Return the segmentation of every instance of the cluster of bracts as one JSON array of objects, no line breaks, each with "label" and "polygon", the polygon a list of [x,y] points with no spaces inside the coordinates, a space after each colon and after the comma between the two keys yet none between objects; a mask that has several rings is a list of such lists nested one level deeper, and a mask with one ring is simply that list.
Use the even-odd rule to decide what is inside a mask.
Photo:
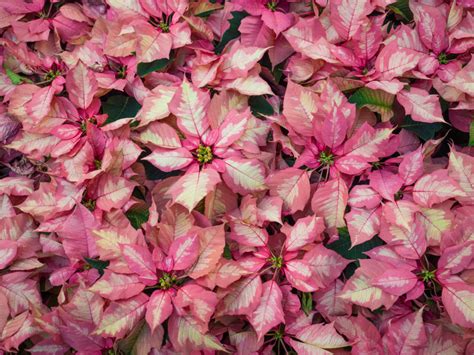
[{"label": "cluster of bracts", "polygon": [[299,0],[195,0],[0,0],[0,351],[39,354],[330,354],[474,354],[474,149],[474,57],[474,3],[469,0]]}]

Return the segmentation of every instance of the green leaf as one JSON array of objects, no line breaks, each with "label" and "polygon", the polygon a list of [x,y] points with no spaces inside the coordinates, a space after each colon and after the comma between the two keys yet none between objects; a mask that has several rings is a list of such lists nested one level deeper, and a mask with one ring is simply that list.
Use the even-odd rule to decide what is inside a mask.
[{"label": "green leaf", "polygon": [[364,253],[378,246],[385,244],[380,238],[376,236],[368,241],[361,244],[355,246],[351,249],[351,241],[349,233],[346,227],[338,229],[339,235],[339,239],[327,245],[327,248],[337,252],[340,255],[347,259],[355,260],[360,259],[364,259],[368,258]]},{"label": "green leaf", "polygon": [[165,59],[160,59],[147,63],[139,63],[137,67],[137,74],[141,77],[143,77],[150,73],[162,70],[172,62],[172,61],[173,60],[164,58]]},{"label": "green leaf", "polygon": [[265,96],[253,96],[249,98],[249,105],[251,109],[253,115],[258,117],[261,116],[269,116],[273,114],[274,112],[273,108],[264,97]]},{"label": "green leaf", "polygon": [[399,0],[389,5],[388,4],[388,9],[392,11],[394,13],[398,15],[403,19],[405,23],[410,23],[413,19],[413,14],[409,6],[409,0]]},{"label": "green leaf", "polygon": [[356,261],[348,264],[343,273],[344,277],[347,279],[351,277],[354,273],[356,269],[360,266],[358,259],[367,259],[368,257],[364,253],[374,248],[385,244],[383,240],[376,236],[370,240],[351,248],[352,243],[351,242],[349,233],[347,227],[337,229],[340,237],[337,241],[333,242],[326,247],[336,252],[340,255],[347,259],[354,260]]},{"label": "green leaf", "polygon": [[312,300],[313,302],[312,293],[310,292],[304,292],[306,293],[302,293],[301,300],[301,308],[303,312],[307,315],[313,310],[313,305]]},{"label": "green leaf", "polygon": [[108,114],[108,117],[105,123],[106,124],[119,120],[119,119],[133,117],[137,114],[141,107],[141,106],[133,97],[122,95],[115,95],[109,97],[106,102],[103,103],[102,106],[103,113]]},{"label": "green leaf", "polygon": [[24,82],[32,83],[32,81],[30,79],[23,77],[18,74],[14,72],[10,69],[9,68],[5,68],[6,74],[12,83],[12,84],[17,85],[21,84]]},{"label": "green leaf", "polygon": [[153,180],[153,181],[166,179],[166,178],[179,175],[182,173],[179,171],[165,172],[157,168],[147,161],[143,160],[139,160],[143,165],[145,169],[145,174],[148,180]]},{"label": "green leaf", "polygon": [[469,138],[469,145],[470,147],[474,146],[474,120],[473,120],[470,125]]},{"label": "green leaf", "polygon": [[413,121],[409,115],[405,117],[403,123],[400,127],[412,132],[420,138],[425,141],[435,138],[435,134],[443,128],[443,123],[427,123],[423,122]]},{"label": "green leaf", "polygon": [[133,227],[133,228],[138,229],[142,226],[141,225],[147,222],[149,218],[149,210],[143,205],[138,205],[138,206],[130,208],[125,214],[128,219]]},{"label": "green leaf", "polygon": [[84,258],[87,263],[87,265],[91,268],[97,269],[100,275],[102,275],[104,274],[104,270],[107,268],[110,263],[109,261],[104,261],[96,259],[86,258]]},{"label": "green leaf", "polygon": [[228,244],[225,244],[224,250],[223,253],[223,257],[228,260],[231,260],[232,258],[231,250],[230,249]]},{"label": "green leaf", "polygon": [[372,111],[379,113],[382,117],[382,121],[387,122],[393,115],[392,107],[394,99],[394,95],[393,95],[381,90],[373,90],[365,87],[359,89],[349,98],[349,102],[355,104],[359,108],[366,107]]},{"label": "green leaf", "polygon": [[248,13],[244,11],[232,11],[231,13],[233,17],[229,20],[230,26],[228,30],[224,33],[221,40],[215,47],[215,53],[220,54],[223,50],[229,41],[236,38],[240,36],[238,29],[241,23],[242,19],[248,16]]}]

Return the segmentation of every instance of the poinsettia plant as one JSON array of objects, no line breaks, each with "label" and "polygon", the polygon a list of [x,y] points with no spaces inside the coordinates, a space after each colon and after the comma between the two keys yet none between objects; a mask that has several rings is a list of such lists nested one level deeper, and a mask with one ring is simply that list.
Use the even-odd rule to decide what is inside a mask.
[{"label": "poinsettia plant", "polygon": [[474,350],[474,7],[468,0],[81,0],[0,0],[0,353],[63,354],[471,354]]}]

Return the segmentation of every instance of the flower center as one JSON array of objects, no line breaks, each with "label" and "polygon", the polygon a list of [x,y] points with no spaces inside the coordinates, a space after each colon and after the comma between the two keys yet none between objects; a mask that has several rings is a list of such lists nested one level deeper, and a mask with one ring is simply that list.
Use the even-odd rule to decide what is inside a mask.
[{"label": "flower center", "polygon": [[213,158],[212,150],[211,147],[202,145],[200,144],[198,148],[196,149],[197,159],[199,163],[204,164],[209,163]]},{"label": "flower center", "polygon": [[269,1],[266,5],[267,8],[272,11],[276,11],[277,5],[277,1]]},{"label": "flower center", "polygon": [[169,31],[169,26],[166,22],[162,21],[159,23],[159,27],[162,31],[163,32],[168,33]]},{"label": "flower center", "polygon": [[55,79],[57,77],[61,75],[61,72],[58,70],[50,70],[45,74],[43,79],[46,81],[51,81]]},{"label": "flower center", "polygon": [[420,276],[423,281],[423,282],[427,282],[433,280],[435,277],[435,271],[426,270],[422,270],[420,274]]},{"label": "flower center", "polygon": [[173,286],[175,284],[176,284],[177,279],[175,275],[171,275],[167,273],[164,273],[162,277],[160,278],[158,283],[160,288],[160,289],[167,290]]},{"label": "flower center", "polygon": [[116,78],[118,79],[122,79],[126,78],[127,74],[127,66],[125,65],[126,66],[122,66],[117,70],[116,74]]},{"label": "flower center", "polygon": [[320,163],[325,166],[329,166],[333,164],[334,162],[334,155],[331,153],[327,151],[324,151],[320,153],[319,160]]},{"label": "flower center", "polygon": [[443,52],[439,54],[438,59],[439,63],[442,64],[447,64],[448,62],[448,58],[446,53]]},{"label": "flower center", "polygon": [[282,268],[283,264],[283,258],[280,256],[273,256],[268,259],[268,260],[271,264],[273,269],[278,269]]}]

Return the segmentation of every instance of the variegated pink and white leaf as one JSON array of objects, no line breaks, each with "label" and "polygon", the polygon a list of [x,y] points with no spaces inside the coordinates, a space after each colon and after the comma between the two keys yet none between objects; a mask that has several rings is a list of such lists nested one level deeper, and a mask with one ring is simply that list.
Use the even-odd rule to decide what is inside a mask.
[{"label": "variegated pink and white leaf", "polygon": [[105,211],[110,211],[113,209],[118,209],[124,206],[127,201],[129,200],[135,186],[136,185],[129,180],[119,176],[103,175],[98,182],[96,203],[99,208]]},{"label": "variegated pink and white leaf", "polygon": [[123,338],[144,316],[148,300],[148,296],[142,293],[133,298],[121,301],[111,303],[105,311],[101,320],[97,328],[94,332],[94,334],[111,337],[115,337],[117,339]]},{"label": "variegated pink and white leaf", "polygon": [[186,134],[197,137],[201,137],[209,126],[209,122],[206,116],[207,107],[210,101],[209,94],[204,90],[194,87],[187,79],[183,79],[181,86],[176,92],[169,104],[169,109],[177,118],[178,127]]},{"label": "variegated pink and white leaf", "polygon": [[196,279],[210,273],[216,268],[225,246],[225,240],[224,225],[219,225],[201,229],[198,233],[198,240],[199,240],[197,261],[196,261],[187,272],[190,277]]},{"label": "variegated pink and white leaf", "polygon": [[358,31],[363,21],[373,10],[373,6],[369,0],[337,0],[330,2],[330,18],[334,27],[340,36],[345,40],[352,38]]},{"label": "variegated pink and white leaf", "polygon": [[344,214],[348,198],[348,189],[346,184],[342,178],[339,177],[324,183],[322,182],[314,194],[311,203],[311,207],[315,214],[324,218],[326,226],[329,232],[332,233],[336,232],[336,228],[345,227]]},{"label": "variegated pink and white leaf", "polygon": [[145,318],[152,332],[167,319],[171,315],[173,310],[172,299],[169,291],[163,290],[157,290],[152,293],[146,307],[146,311]]},{"label": "variegated pink and white leaf", "polygon": [[243,278],[230,286],[229,291],[219,304],[216,315],[250,315],[258,305],[260,302],[260,298],[262,294],[262,283],[259,275],[254,275],[249,277]]},{"label": "variegated pink and white leaf", "polygon": [[138,295],[144,290],[145,286],[136,275],[117,274],[108,270],[105,270],[103,275],[89,290],[101,296],[106,299],[113,301],[130,298]]},{"label": "variegated pink and white leaf", "polygon": [[452,283],[444,285],[443,284],[442,297],[443,304],[453,323],[457,324],[463,327],[470,328],[474,326],[474,287],[465,283]]},{"label": "variegated pink and white leaf", "polygon": [[270,194],[272,196],[279,196],[283,201],[283,207],[286,212],[293,213],[304,209],[310,197],[310,185],[308,173],[304,170],[293,168],[289,168],[272,173],[266,178],[266,183],[269,188]]},{"label": "variegated pink and white leaf", "polygon": [[397,95],[397,100],[404,108],[406,114],[411,115],[411,118],[415,121],[430,123],[440,122],[444,123],[445,122],[442,115],[441,107],[438,95],[431,95],[425,90],[413,87],[408,90],[402,90]]},{"label": "variegated pink and white leaf", "polygon": [[416,285],[417,281],[417,276],[411,272],[407,270],[399,269],[390,269],[385,271],[379,276],[373,279],[372,280],[372,284],[393,295],[400,296],[408,292]]},{"label": "variegated pink and white leaf", "polygon": [[196,260],[198,256],[199,252],[199,239],[195,233],[191,235],[185,236],[175,239],[171,245],[169,251],[169,255],[173,260],[173,270],[182,270],[186,269],[192,265]]},{"label": "variegated pink and white leaf", "polygon": [[121,244],[120,246],[122,254],[128,265],[131,271],[137,274],[142,282],[150,286],[155,284],[157,279],[156,272],[156,268],[153,262],[152,255],[146,246],[137,245],[133,244]]},{"label": "variegated pink and white leaf", "polygon": [[472,205],[474,202],[474,157],[460,152],[457,152],[453,146],[449,155],[449,159],[448,174],[450,178],[454,179],[458,183],[460,187],[464,192],[466,196],[457,196],[456,198],[460,203],[468,205]]},{"label": "variegated pink and white leaf", "polygon": [[174,150],[155,148],[152,153],[142,159],[148,161],[153,165],[163,171],[168,172],[182,169],[186,167],[191,164],[194,160],[193,156],[187,149],[183,148],[173,149]]},{"label": "variegated pink and white leaf", "polygon": [[370,209],[359,208],[353,207],[350,212],[345,215],[346,220],[349,233],[351,240],[351,247],[361,244],[373,238],[380,230],[380,224],[381,210],[380,208]]},{"label": "variegated pink and white leaf", "polygon": [[307,216],[309,217],[302,218],[297,221],[294,226],[290,227],[287,225],[283,226],[281,230],[283,232],[287,235],[284,246],[286,251],[296,251],[319,238],[320,234],[324,231],[325,227],[323,219],[321,217],[311,216]]},{"label": "variegated pink and white leaf", "polygon": [[98,90],[98,84],[93,71],[87,68],[80,60],[73,69],[69,71],[66,77],[66,88],[68,92],[70,100],[79,108],[85,109],[89,107],[94,97]]},{"label": "variegated pink and white leaf", "polygon": [[448,176],[448,170],[437,170],[432,173],[425,175],[418,180],[414,186],[413,191],[413,198],[415,202],[424,207],[430,208],[435,204],[443,202],[451,198],[463,197],[467,196],[461,188],[459,184],[453,179]]},{"label": "variegated pink and white leaf", "polygon": [[244,194],[252,192],[264,190],[266,188],[265,181],[265,168],[263,164],[256,159],[247,159],[232,157],[224,160],[225,166],[225,171],[222,175],[224,181],[233,192]]},{"label": "variegated pink and white leaf", "polygon": [[191,212],[197,204],[221,181],[218,173],[214,169],[208,168],[208,169],[188,171],[185,175],[178,179],[172,187],[168,191],[172,198],[174,203],[178,203],[184,206]]},{"label": "variegated pink and white leaf", "polygon": [[319,324],[314,324],[304,328],[295,335],[297,340],[290,340],[290,343],[297,352],[302,355],[325,354],[329,354],[330,352],[324,349],[336,349],[345,347],[350,345],[336,330],[333,323],[327,324]]},{"label": "variegated pink and white leaf", "polygon": [[285,322],[284,313],[282,307],[282,293],[278,285],[275,281],[267,281],[262,286],[262,295],[256,308],[248,317],[250,323],[257,333],[258,339],[262,339],[269,330],[281,323]]}]

